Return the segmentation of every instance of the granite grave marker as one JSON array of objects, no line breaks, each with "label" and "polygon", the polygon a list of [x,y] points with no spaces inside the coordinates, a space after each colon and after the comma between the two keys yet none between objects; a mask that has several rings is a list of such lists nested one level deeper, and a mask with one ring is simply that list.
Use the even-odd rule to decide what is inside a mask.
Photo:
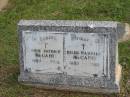
[{"label": "granite grave marker", "polygon": [[116,68],[120,66],[118,62],[118,40],[122,38],[125,32],[125,24],[117,22],[109,21],[80,21],[58,20],[21,20],[18,24],[19,39],[20,47],[20,72],[19,81],[24,84],[29,85],[38,86],[49,89],[65,90],[74,91],[88,92],[97,93],[101,92],[102,93],[118,93],[120,90],[120,84],[119,86],[120,79],[121,71],[122,70],[118,69],[119,73],[116,72]]}]

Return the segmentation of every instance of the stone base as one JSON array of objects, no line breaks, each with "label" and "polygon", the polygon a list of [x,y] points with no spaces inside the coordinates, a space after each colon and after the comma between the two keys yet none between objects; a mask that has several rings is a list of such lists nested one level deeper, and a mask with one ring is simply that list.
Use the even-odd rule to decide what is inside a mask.
[{"label": "stone base", "polygon": [[[82,86],[78,86],[74,85],[76,86],[72,85],[74,86],[70,85],[72,86],[68,85],[65,85],[61,84],[63,85],[49,84],[42,82],[42,80],[37,79],[33,78],[35,79],[30,78],[27,76],[26,76],[23,74],[20,75],[18,80],[20,80],[18,81],[24,85],[33,86],[35,87],[47,89],[60,90],[68,91],[79,92],[95,93],[107,94],[118,93],[120,92],[119,81],[120,83],[121,75],[121,69],[122,69],[120,65],[117,65],[116,68],[115,72],[116,76],[116,80],[114,84],[116,87],[110,88],[102,88],[104,87],[97,88]],[[34,74],[33,76],[35,76]]]},{"label": "stone base", "polygon": [[56,90],[68,91],[77,92],[82,92],[91,93],[95,93],[100,94],[98,93],[105,94],[110,94],[114,93],[118,93],[121,91],[118,89],[103,89],[105,88],[96,89],[83,87],[79,87],[69,86],[60,85],[54,86],[56,85],[52,86],[54,85],[50,86],[52,85],[46,85],[35,83],[27,82],[23,81],[25,82],[21,81],[20,77],[19,79],[19,82],[23,84],[24,85],[36,87],[45,89]]}]

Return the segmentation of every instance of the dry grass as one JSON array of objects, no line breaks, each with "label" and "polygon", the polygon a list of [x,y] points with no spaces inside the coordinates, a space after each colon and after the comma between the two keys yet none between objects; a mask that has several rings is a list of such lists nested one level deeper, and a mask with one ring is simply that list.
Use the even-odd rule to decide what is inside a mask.
[{"label": "dry grass", "polygon": [[1,11],[6,8],[7,4],[8,6],[8,1],[10,0],[0,0],[0,11]]}]

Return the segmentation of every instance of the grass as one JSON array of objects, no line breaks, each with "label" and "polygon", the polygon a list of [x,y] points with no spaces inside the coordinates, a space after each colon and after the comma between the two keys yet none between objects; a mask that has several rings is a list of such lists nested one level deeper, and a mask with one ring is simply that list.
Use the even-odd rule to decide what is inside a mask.
[{"label": "grass", "polygon": [[110,20],[130,23],[130,0],[10,0],[8,7],[2,12],[0,12],[0,97],[128,97],[128,96],[130,92],[130,86],[126,85],[129,74],[130,66],[130,41],[122,43],[119,44],[119,54],[120,64],[122,64],[123,68],[122,86],[123,86],[121,93],[117,95],[98,95],[82,93],[72,93],[68,92],[52,91],[40,89],[38,89],[20,85],[17,80],[17,79],[19,72],[18,48],[18,39],[17,28],[17,24],[20,19],[47,19],[56,20],[54,19],[63,20]]}]

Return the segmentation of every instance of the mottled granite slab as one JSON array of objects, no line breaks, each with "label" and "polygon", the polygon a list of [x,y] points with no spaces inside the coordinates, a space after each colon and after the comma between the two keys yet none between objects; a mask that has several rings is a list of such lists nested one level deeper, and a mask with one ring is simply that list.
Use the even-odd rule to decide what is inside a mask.
[{"label": "mottled granite slab", "polygon": [[18,24],[19,39],[20,49],[19,51],[20,55],[20,71],[19,82],[29,85],[38,86],[49,89],[65,90],[74,91],[86,92],[97,93],[119,93],[120,89],[120,85],[119,85],[121,73],[116,73],[122,71],[115,69],[119,67],[118,58],[118,40],[122,38],[125,33],[125,24],[119,22],[107,21],[89,21],[55,20],[21,20]]}]

